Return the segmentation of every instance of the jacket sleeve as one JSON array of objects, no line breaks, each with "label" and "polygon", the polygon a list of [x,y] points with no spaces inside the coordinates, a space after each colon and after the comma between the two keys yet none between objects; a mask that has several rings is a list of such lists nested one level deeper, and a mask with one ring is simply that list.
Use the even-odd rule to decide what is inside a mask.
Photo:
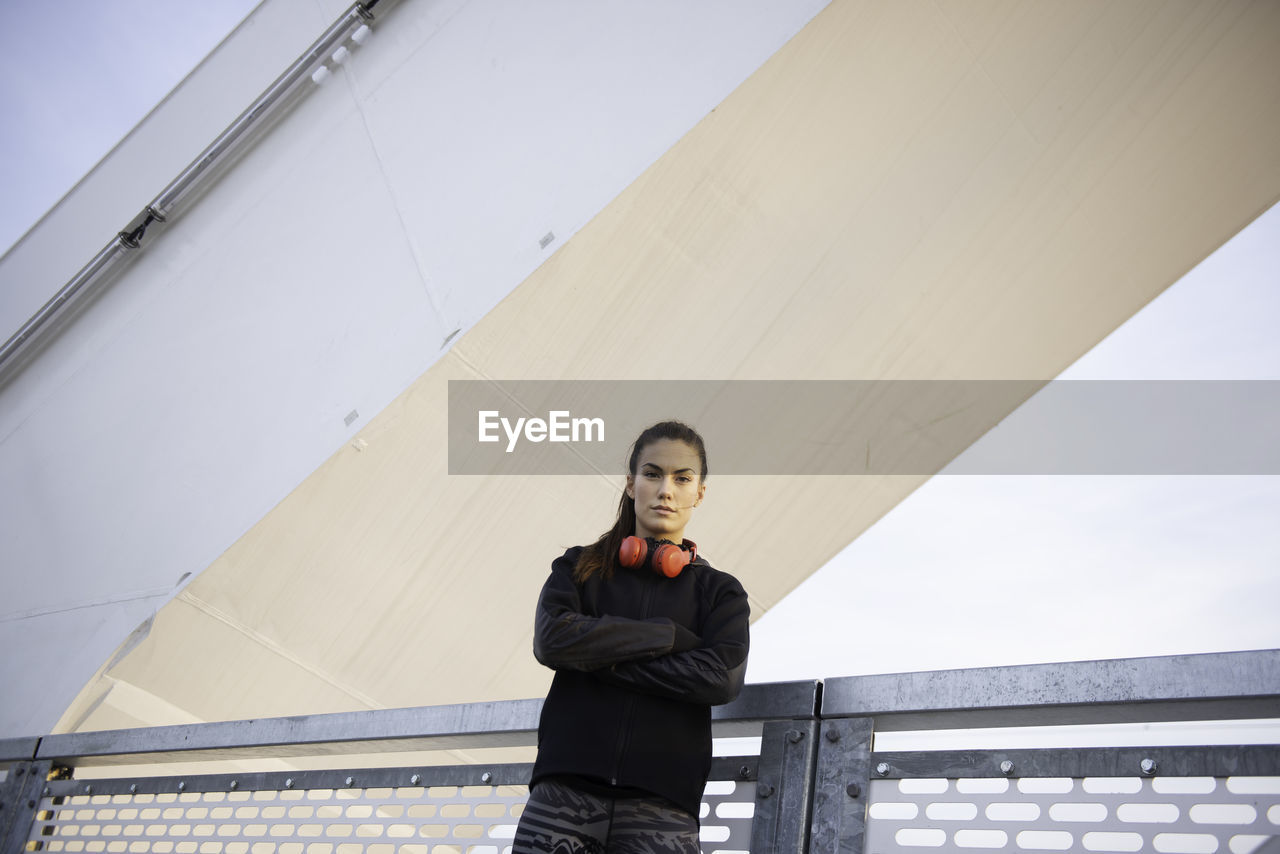
[{"label": "jacket sleeve", "polygon": [[730,702],[740,693],[744,682],[749,644],[749,606],[746,593],[736,580],[728,576],[728,582],[718,590],[714,602],[701,627],[702,643],[697,649],[672,652],[650,660],[620,663],[598,672],[598,677],[612,684],[649,694],[708,705],[718,705]]},{"label": "jacket sleeve", "polygon": [[583,613],[580,591],[572,576],[577,551],[571,550],[553,562],[551,573],[542,590],[535,615],[533,650],[538,661],[551,669],[589,671],[629,662],[646,659],[697,646],[700,640],[693,633],[665,617],[640,620],[608,615],[593,617]]}]

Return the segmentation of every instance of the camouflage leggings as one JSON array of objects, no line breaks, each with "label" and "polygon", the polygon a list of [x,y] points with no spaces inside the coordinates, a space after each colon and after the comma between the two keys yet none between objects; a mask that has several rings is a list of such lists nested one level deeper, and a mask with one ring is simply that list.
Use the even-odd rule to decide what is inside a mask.
[{"label": "camouflage leggings", "polygon": [[699,854],[699,827],[695,817],[661,799],[637,798],[609,799],[582,792],[553,780],[544,780],[535,787],[523,812],[514,839],[512,854]]}]

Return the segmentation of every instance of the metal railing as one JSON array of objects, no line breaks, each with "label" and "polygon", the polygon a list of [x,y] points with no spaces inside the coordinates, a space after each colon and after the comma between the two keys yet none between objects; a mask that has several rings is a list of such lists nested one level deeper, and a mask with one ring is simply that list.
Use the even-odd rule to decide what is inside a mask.
[{"label": "metal railing", "polygon": [[[1280,719],[1280,650],[1262,651],[868,676],[748,686],[736,702],[713,710],[716,738],[756,737],[758,752],[715,758],[701,814],[703,851],[783,854],[978,849],[1251,853],[1280,847],[1280,744],[878,750],[876,735],[999,727],[1040,734],[1057,725]],[[356,755],[489,748],[531,748],[542,701],[525,700],[256,720],[0,740],[0,851],[156,852],[174,854],[504,854],[527,794],[527,761],[439,765],[397,761],[394,767],[349,769],[342,762]],[[276,768],[166,773],[165,763],[213,763],[274,761]],[[320,758],[338,767],[302,768]]]}]

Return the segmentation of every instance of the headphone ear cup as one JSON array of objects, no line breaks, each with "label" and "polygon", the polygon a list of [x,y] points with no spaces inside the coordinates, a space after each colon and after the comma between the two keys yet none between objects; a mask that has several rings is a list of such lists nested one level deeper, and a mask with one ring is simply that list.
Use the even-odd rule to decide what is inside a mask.
[{"label": "headphone ear cup", "polygon": [[655,570],[668,578],[675,578],[690,561],[690,555],[675,544],[665,544],[658,547],[653,556],[653,563]]},{"label": "headphone ear cup", "polygon": [[636,568],[643,565],[647,556],[648,546],[644,539],[634,536],[628,536],[623,541],[619,549],[619,561],[625,568]]},{"label": "headphone ear cup", "polygon": [[691,540],[684,539],[681,545],[682,550],[687,550],[688,555],[688,559],[687,563],[693,563],[697,558],[697,544]]}]

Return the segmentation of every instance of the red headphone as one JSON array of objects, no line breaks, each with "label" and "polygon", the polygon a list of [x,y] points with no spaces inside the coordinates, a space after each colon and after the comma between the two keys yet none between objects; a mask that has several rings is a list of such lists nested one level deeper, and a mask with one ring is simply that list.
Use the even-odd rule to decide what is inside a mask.
[{"label": "red headphone", "polygon": [[654,571],[669,578],[677,577],[684,567],[695,560],[697,555],[695,542],[685,539],[679,546],[667,540],[629,536],[623,540],[619,550],[619,560],[622,566],[629,568],[636,568],[647,564]]}]

